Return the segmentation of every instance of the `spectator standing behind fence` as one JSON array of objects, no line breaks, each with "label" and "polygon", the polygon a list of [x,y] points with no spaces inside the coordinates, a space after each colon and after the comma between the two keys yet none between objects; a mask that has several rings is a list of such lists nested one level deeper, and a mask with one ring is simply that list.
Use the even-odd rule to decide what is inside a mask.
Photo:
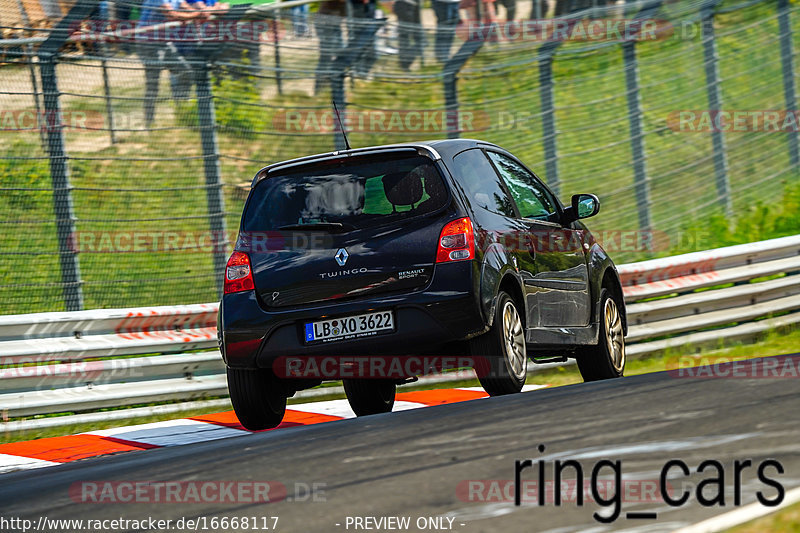
[{"label": "spectator standing behind fence", "polygon": [[418,56],[421,56],[423,44],[419,6],[417,0],[395,0],[393,4],[393,10],[399,21],[398,32],[399,64],[405,70],[409,70],[411,65]]},{"label": "spectator standing behind fence", "polygon": [[188,7],[196,11],[205,11],[207,16],[218,15],[226,12],[229,8],[229,3],[217,2],[217,0],[185,0]]},{"label": "spectator standing behind fence", "polygon": [[346,7],[345,0],[328,0],[321,3],[314,20],[316,31],[319,41],[319,59],[316,71],[314,93],[318,94],[324,85],[330,78],[330,73],[337,55],[343,48],[341,21],[346,14]]},{"label": "spectator standing behind fence", "polygon": [[357,76],[367,77],[376,59],[374,40],[375,32],[372,27],[376,23],[376,0],[350,0],[353,18],[349,34],[348,48],[355,47],[362,37],[371,33],[373,37],[362,49],[361,53],[353,66],[353,70]]},{"label": "spectator standing behind fence", "polygon": [[[138,54],[144,65],[145,73],[145,89],[144,110],[146,127],[150,128],[154,120],[156,101],[158,97],[160,73],[164,68],[170,71],[170,82],[173,98],[177,100],[187,98],[191,87],[193,70],[185,56],[193,49],[195,45],[185,44],[178,44],[153,38],[153,42],[143,42],[138,47]],[[192,7],[184,0],[145,0],[142,5],[140,20],[140,26],[150,26],[172,21],[206,20],[210,14],[205,5]],[[163,35],[164,32],[155,32],[151,35]]]},{"label": "spectator standing behind fence", "polygon": [[[111,0],[111,3],[113,12],[112,19],[116,21],[119,24],[129,21],[131,18],[132,7],[140,8],[141,6],[142,0]],[[129,53],[133,51],[133,47],[131,43],[124,40],[120,45],[120,47],[124,52]]]},{"label": "spectator standing behind fence", "polygon": [[308,22],[309,4],[303,4],[290,8],[292,25],[294,36],[298,38],[309,37],[310,33]]},{"label": "spectator standing behind fence", "polygon": [[[497,0],[497,3],[505,8],[506,12],[506,21],[512,21],[516,18],[517,4],[517,0]],[[537,0],[533,0],[534,2]]]},{"label": "spectator standing behind fence", "polygon": [[433,7],[437,20],[437,29],[435,43],[435,54],[438,61],[444,64],[450,57],[450,52],[456,27],[459,21],[459,6],[460,0],[432,0]]},{"label": "spectator standing behind fence", "polygon": [[478,21],[477,2],[480,2],[480,11],[481,15],[480,19],[483,24],[493,24],[497,19],[496,15],[495,0],[462,0],[459,7],[467,11],[467,20]]}]

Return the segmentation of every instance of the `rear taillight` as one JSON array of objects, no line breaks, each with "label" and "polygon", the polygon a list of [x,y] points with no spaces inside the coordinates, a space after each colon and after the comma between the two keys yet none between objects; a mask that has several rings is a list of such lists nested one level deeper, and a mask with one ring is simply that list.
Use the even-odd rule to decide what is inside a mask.
[{"label": "rear taillight", "polygon": [[439,240],[436,259],[437,263],[473,259],[475,256],[474,233],[472,224],[469,218],[465,217],[450,222],[443,227]]},{"label": "rear taillight", "polygon": [[227,263],[226,267],[224,285],[224,294],[228,294],[248,290],[254,289],[254,285],[249,257],[245,252],[234,252],[230,257]]}]

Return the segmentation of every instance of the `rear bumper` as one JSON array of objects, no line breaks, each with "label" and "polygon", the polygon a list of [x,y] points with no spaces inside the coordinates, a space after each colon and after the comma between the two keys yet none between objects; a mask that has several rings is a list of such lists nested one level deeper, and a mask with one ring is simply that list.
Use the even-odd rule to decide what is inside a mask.
[{"label": "rear bumper", "polygon": [[[484,322],[474,282],[477,278],[474,261],[437,265],[431,283],[423,290],[406,294],[378,296],[366,299],[291,309],[266,310],[260,306],[254,291],[245,291],[224,296],[221,303],[218,323],[223,358],[228,366],[242,368],[270,368],[276,358],[283,356],[356,355],[417,355],[434,353],[446,344],[461,340],[484,329]],[[394,310],[395,315],[395,332],[354,340],[306,346],[303,342],[303,324],[323,316],[332,317],[359,314],[366,311]]]}]

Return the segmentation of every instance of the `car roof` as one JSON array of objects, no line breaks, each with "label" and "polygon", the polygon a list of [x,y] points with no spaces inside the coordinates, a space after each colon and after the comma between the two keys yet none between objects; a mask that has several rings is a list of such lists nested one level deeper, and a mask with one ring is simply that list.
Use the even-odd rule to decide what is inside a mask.
[{"label": "car roof", "polygon": [[496,145],[482,140],[457,138],[453,139],[433,140],[392,144],[372,146],[360,148],[352,148],[348,150],[340,150],[310,155],[274,163],[263,168],[256,174],[252,185],[267,177],[268,173],[276,169],[323,160],[344,155],[351,155],[364,154],[385,151],[403,150],[416,148],[425,150],[434,161],[442,159],[451,160],[454,155],[466,149],[482,146],[501,148]]}]

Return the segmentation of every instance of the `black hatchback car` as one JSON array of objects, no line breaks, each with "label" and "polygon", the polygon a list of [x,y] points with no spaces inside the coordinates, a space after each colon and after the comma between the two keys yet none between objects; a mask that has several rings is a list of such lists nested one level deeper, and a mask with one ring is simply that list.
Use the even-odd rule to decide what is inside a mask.
[{"label": "black hatchback car", "polygon": [[[388,358],[400,359],[429,354],[459,354],[470,357],[482,385],[491,396],[521,391],[526,378],[528,359],[541,363],[575,357],[585,381],[622,376],[625,363],[626,316],[620,281],[614,263],[579,220],[597,214],[600,201],[591,194],[576,194],[566,209],[538,177],[508,151],[483,141],[459,139],[343,150],[273,164],[257,172],[245,206],[235,249],[227,264],[218,323],[219,346],[227,368],[231,400],[240,422],[250,430],[278,426],[284,415],[287,397],[323,381],[319,374],[291,373],[286,365],[321,357]],[[353,374],[342,381],[348,400],[358,416],[392,410],[397,384],[414,380],[414,376]]]}]

